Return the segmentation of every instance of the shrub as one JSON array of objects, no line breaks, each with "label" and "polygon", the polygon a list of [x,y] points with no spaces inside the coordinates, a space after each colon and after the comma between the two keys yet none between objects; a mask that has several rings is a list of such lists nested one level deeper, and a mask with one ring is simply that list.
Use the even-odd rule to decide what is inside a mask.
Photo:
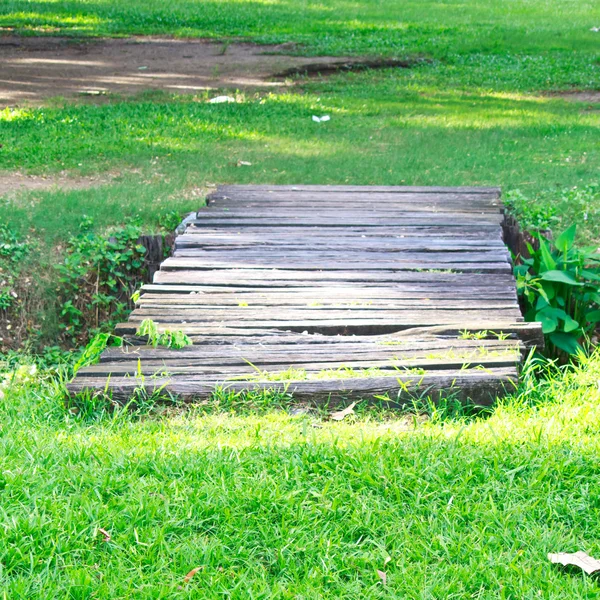
[{"label": "shrub", "polygon": [[529,258],[521,258],[521,263],[515,267],[518,291],[524,303],[526,321],[540,321],[546,337],[547,355],[557,358],[564,358],[582,351],[582,344],[587,343],[600,320],[600,255],[593,249],[575,247],[576,226],[572,225],[552,242],[539,234],[539,249],[535,249],[528,243]]},{"label": "shrub", "polygon": [[108,331],[120,320],[124,319],[132,305],[131,296],[143,278],[145,247],[138,243],[141,231],[136,222],[129,222],[108,237],[91,232],[91,220],[86,220],[82,225],[82,232],[69,240],[64,261],[56,267],[59,275],[58,298],[60,305],[60,326],[69,340],[73,342],[84,342],[100,331]]},{"label": "shrub", "polygon": [[5,311],[11,308],[14,304],[18,296],[14,288],[19,274],[22,262],[29,252],[29,246],[26,240],[21,240],[18,234],[5,225],[0,225],[0,309]]}]

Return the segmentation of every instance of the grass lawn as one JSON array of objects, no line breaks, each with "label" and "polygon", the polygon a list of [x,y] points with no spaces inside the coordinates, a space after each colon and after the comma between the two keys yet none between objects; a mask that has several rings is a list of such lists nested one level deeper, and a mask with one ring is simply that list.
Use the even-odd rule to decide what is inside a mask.
[{"label": "grass lawn", "polygon": [[[68,103],[39,108],[6,109],[0,116],[3,138],[0,159],[2,169],[46,173],[66,170],[74,173],[93,174],[118,170],[122,173],[115,183],[89,190],[36,193],[0,204],[0,218],[24,230],[33,228],[54,241],[75,231],[85,212],[102,228],[122,221],[124,216],[139,216],[150,228],[164,212],[194,210],[199,198],[189,198],[189,190],[208,182],[400,184],[413,185],[502,185],[508,195],[519,189],[527,200],[520,201],[527,223],[565,217],[556,201],[570,187],[584,188],[599,181],[600,155],[598,140],[599,112],[585,104],[531,93],[508,91],[505,81],[492,88],[467,66],[446,80],[441,68],[424,66],[414,70],[339,76],[332,81],[303,84],[302,92],[273,95],[240,95],[240,103],[215,106],[195,97],[172,97],[161,94],[111,101],[101,105]],[[592,236],[599,231],[598,203],[600,191],[592,188],[568,216],[568,221],[578,218]],[[319,125],[311,120],[312,114],[331,114],[331,121]],[[251,166],[237,167],[238,160],[250,162]]]},{"label": "grass lawn", "polygon": [[296,42],[312,53],[362,53],[395,54],[402,52],[424,52],[437,55],[480,53],[541,53],[557,51],[597,52],[597,35],[591,29],[599,24],[600,10],[593,0],[513,0],[509,3],[501,0],[490,0],[484,3],[473,0],[421,0],[364,0],[358,3],[339,0],[324,0],[317,2],[302,0],[176,0],[167,3],[162,0],[129,0],[125,3],[114,0],[5,0],[0,8],[0,26],[28,33],[61,33],[92,36],[105,35],[158,34],[197,37],[243,37],[266,43]]},{"label": "grass lawn", "polygon": [[[547,562],[547,552],[583,550],[600,555],[600,408],[597,383],[600,376],[600,356],[570,374],[555,374],[544,383],[527,377],[519,393],[496,408],[491,416],[478,419],[454,418],[434,413],[430,422],[358,408],[358,416],[337,424],[318,415],[289,416],[282,398],[275,404],[237,400],[157,416],[91,415],[86,419],[67,416],[49,383],[16,384],[0,405],[2,472],[0,479],[0,588],[6,598],[319,598],[528,599],[597,598],[598,580],[561,570]],[[200,570],[185,584],[185,575],[199,566]],[[376,571],[386,573],[386,586]]]},{"label": "grass lawn", "polygon": [[[600,355],[573,369],[538,379],[530,373],[516,394],[484,416],[468,418],[437,411],[429,421],[359,407],[356,416],[338,424],[316,415],[290,415],[287,398],[239,399],[165,413],[72,415],[65,410],[51,372],[7,377],[0,394],[0,597],[36,599],[141,598],[386,598],[469,599],[598,598],[598,581],[548,564],[547,552],[584,550],[600,558]],[[432,62],[410,69],[343,74],[328,79],[302,80],[282,94],[237,92],[238,103],[213,105],[205,101],[215,93],[188,97],[146,92],[134,97],[109,96],[100,102],[54,100],[38,107],[19,106],[0,111],[0,173],[114,175],[112,182],[86,190],[57,190],[0,196],[0,261],[7,229],[30,246],[20,278],[51,279],[67,240],[89,216],[97,232],[108,231],[134,216],[148,232],[200,205],[202,191],[211,183],[323,183],[438,185],[500,185],[523,226],[558,229],[576,221],[584,241],[598,243],[600,236],[600,104],[593,100],[573,102],[555,92],[600,89],[600,8],[596,2],[547,0],[413,2],[393,0],[350,2],[139,0],[5,0],[0,6],[0,27],[17,33],[83,36],[148,34],[245,38],[266,43],[297,42],[296,53],[365,54],[428,57]],[[313,123],[314,115],[332,115],[328,123]],[[31,359],[24,355],[10,360],[29,365]],[[198,566],[200,570],[185,583],[185,575]]]},{"label": "grass lawn", "polygon": [[[548,90],[597,89],[600,85],[600,33],[591,30],[600,23],[600,10],[596,3],[529,0],[478,2],[401,2],[389,0],[350,3],[339,0],[320,2],[195,1],[44,1],[8,0],[0,5],[0,26],[12,32],[82,35],[158,34],[247,38],[262,42],[298,42],[298,53],[371,54],[429,57],[433,62],[415,68],[345,75],[322,81],[304,81],[286,94],[242,94],[236,105],[206,105],[207,95],[197,97],[147,93],[132,99],[112,97],[98,105],[87,102],[54,102],[40,108],[15,108],[0,112],[0,170],[47,174],[65,170],[73,174],[121,173],[114,183],[91,191],[36,193],[0,204],[0,219],[24,231],[32,228],[52,244],[76,231],[83,213],[94,218],[99,229],[120,223],[125,216],[138,215],[149,229],[165,212],[193,210],[199,203],[189,190],[213,182],[329,183],[435,185],[500,184],[508,195],[516,190],[516,208],[525,226],[557,226],[567,212],[570,220],[578,220],[590,239],[598,234],[598,187],[572,193],[568,190],[599,184],[598,101],[572,102],[545,94]],[[331,114],[329,123],[316,124],[310,119],[313,114]],[[253,163],[251,167],[236,167],[239,160]]]}]

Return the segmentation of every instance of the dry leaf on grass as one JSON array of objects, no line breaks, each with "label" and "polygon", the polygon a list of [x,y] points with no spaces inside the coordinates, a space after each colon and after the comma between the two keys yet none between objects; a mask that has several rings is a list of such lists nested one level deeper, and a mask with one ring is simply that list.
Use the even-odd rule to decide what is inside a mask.
[{"label": "dry leaf on grass", "polygon": [[252,163],[247,161],[238,160],[237,165],[238,167],[243,166],[252,166]]},{"label": "dry leaf on grass", "polygon": [[330,417],[332,420],[339,421],[343,420],[347,416],[353,413],[353,410],[356,405],[356,402],[353,402],[347,407],[343,410],[331,413]]},{"label": "dry leaf on grass", "polygon": [[111,540],[111,536],[109,532],[106,530],[102,528],[98,528],[97,532],[101,534],[103,536],[103,540],[104,542],[108,542]]},{"label": "dry leaf on grass", "polygon": [[600,571],[600,561],[590,556],[582,551],[574,553],[555,553],[557,554],[548,553],[548,559],[555,564],[561,564],[564,566],[576,566],[580,568],[589,575],[594,573]]},{"label": "dry leaf on grass", "polygon": [[387,582],[387,576],[385,572],[380,570],[377,570],[377,573],[383,585],[385,586]]},{"label": "dry leaf on grass", "polygon": [[193,576],[199,572],[202,568],[201,566],[200,566],[193,569],[187,573],[187,574],[184,578],[184,583],[188,583],[192,578]]}]

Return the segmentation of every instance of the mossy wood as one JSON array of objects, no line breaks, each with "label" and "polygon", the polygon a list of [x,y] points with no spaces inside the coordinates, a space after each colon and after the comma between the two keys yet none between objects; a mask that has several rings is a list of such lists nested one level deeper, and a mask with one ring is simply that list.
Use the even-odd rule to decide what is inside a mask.
[{"label": "mossy wood", "polygon": [[[98,364],[81,370],[69,389],[74,394],[86,389],[107,391],[122,401],[138,389],[157,390],[189,400],[209,397],[216,386],[238,389],[283,388],[302,401],[322,402],[387,395],[395,403],[428,396],[434,401],[447,393],[485,405],[513,389],[526,349],[544,344],[539,324],[524,323],[517,300],[510,255],[502,239],[503,214],[499,188],[368,187],[348,186],[220,186],[175,242],[174,255],[163,262],[152,283],[145,287],[129,320],[117,328],[133,345],[105,350]],[[195,345],[179,350],[142,346],[134,334],[143,319],[153,319],[160,329],[183,330]]]}]

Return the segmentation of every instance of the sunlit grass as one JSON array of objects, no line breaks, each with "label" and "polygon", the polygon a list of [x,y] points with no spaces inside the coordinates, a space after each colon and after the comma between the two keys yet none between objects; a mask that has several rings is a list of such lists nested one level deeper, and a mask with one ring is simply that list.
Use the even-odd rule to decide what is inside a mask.
[{"label": "sunlit grass", "polygon": [[[485,416],[469,417],[431,409],[427,418],[410,413],[392,413],[360,406],[342,422],[327,420],[328,411],[290,414],[289,400],[280,395],[255,397],[221,394],[214,402],[189,408],[133,413],[68,414],[50,381],[34,381],[11,389],[0,404],[2,468],[0,491],[0,590],[11,598],[217,597],[312,598],[346,597],[361,598],[538,598],[592,598],[597,582],[578,573],[568,574],[547,562],[546,552],[582,550],[599,555],[598,494],[600,484],[600,399],[597,384],[600,362],[596,356],[571,373],[550,369],[541,381],[528,372],[520,389]],[[195,567],[201,567],[187,584],[183,577]],[[383,586],[376,570],[386,571],[387,585]]]},{"label": "sunlit grass", "polygon": [[[597,113],[586,106],[530,93],[466,89],[459,81],[443,89],[431,85],[429,68],[423,68],[421,81],[409,72],[366,73],[304,85],[304,94],[239,95],[239,104],[209,105],[204,95],[197,98],[160,95],[112,101],[99,105],[58,104],[46,107],[2,111],[3,146],[0,150],[0,169],[37,173],[67,172],[84,175],[115,171],[122,173],[113,184],[91,190],[36,193],[0,203],[0,217],[22,230],[32,227],[48,239],[62,239],[76,230],[83,214],[93,217],[99,228],[120,222],[124,217],[139,215],[144,223],[155,224],[167,198],[173,210],[189,211],[198,207],[199,200],[189,200],[188,189],[212,183],[324,183],[435,185],[501,185],[506,193],[517,188],[529,197],[557,188],[582,187],[594,182],[600,166]],[[581,229],[596,230],[598,217],[589,207]],[[533,201],[522,206],[526,214],[550,205],[553,199],[550,192],[542,205]],[[329,114],[331,121],[317,125],[311,116]],[[54,205],[65,207],[61,213],[51,210]],[[240,167],[238,161],[252,163]]]},{"label": "sunlit grass", "polygon": [[163,1],[132,0],[128,2],[107,1],[97,2],[7,0],[0,7],[0,25],[26,32],[43,26],[58,27],[68,34],[88,35],[162,33],[190,36],[240,36],[273,43],[296,41],[304,44],[304,51],[344,53],[353,52],[392,54],[411,52],[426,52],[441,56],[481,51],[501,54],[507,51],[522,53],[583,51],[595,52],[596,40],[591,29],[600,16],[595,2],[582,1],[574,2],[516,0],[508,4],[499,0],[482,3],[474,0],[445,2],[430,0],[419,2],[385,0],[377,2],[346,2],[342,0],[307,1],[225,0],[174,0],[167,7]]}]

